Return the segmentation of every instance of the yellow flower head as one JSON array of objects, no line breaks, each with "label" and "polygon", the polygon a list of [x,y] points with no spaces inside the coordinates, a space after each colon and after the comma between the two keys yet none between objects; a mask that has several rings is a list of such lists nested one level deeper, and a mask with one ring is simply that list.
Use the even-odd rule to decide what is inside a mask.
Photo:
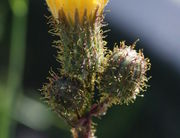
[{"label": "yellow flower head", "polygon": [[52,14],[55,18],[58,18],[59,12],[61,10],[63,10],[66,16],[72,18],[70,19],[74,20],[75,12],[77,8],[80,20],[82,19],[84,14],[85,10],[87,11],[87,16],[90,16],[92,13],[93,15],[98,8],[98,14],[100,14],[102,12],[108,1],[109,0],[46,0],[48,6]]}]

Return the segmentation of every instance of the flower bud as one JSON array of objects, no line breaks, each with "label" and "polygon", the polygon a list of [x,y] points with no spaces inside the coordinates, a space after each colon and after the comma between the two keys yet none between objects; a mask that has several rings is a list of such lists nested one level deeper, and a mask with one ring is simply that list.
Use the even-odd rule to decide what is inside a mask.
[{"label": "flower bud", "polygon": [[104,73],[103,72],[101,83],[100,81],[101,92],[104,92],[111,95],[115,100],[116,102],[118,98],[118,103],[122,104],[123,103],[128,103],[131,101],[135,100],[137,95],[139,95],[141,90],[143,91],[147,86],[146,83],[148,80],[146,76],[146,71],[149,70],[150,65],[148,59],[144,59],[144,56],[141,51],[138,53],[133,49],[134,47],[127,47],[123,41],[120,48],[116,47],[115,47],[113,51],[109,57],[109,61],[108,66]]},{"label": "flower bud", "polygon": [[[45,84],[42,89],[42,94],[44,97],[46,102],[50,105],[52,109],[56,111],[59,115],[69,117],[73,117],[73,114],[77,119],[77,112],[79,112],[79,113],[83,110],[86,99],[84,95],[84,88],[82,84],[78,79],[74,78],[66,77],[67,76],[58,77],[58,76],[54,74],[53,73],[51,78],[49,78],[49,83]],[[68,114],[71,114],[71,116],[68,116]],[[62,115],[63,114],[65,115]]]}]

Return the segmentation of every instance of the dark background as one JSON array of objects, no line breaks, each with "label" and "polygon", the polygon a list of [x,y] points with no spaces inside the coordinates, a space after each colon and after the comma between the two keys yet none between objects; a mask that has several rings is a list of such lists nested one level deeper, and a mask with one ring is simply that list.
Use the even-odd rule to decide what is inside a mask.
[{"label": "dark background", "polygon": [[[115,0],[110,2],[106,9],[111,11],[106,12],[106,16],[105,20],[109,25],[105,29],[112,29],[107,33],[108,37],[106,39],[109,48],[113,48],[114,44],[124,40],[130,45],[139,37],[141,41],[137,45],[136,49],[144,49],[145,57],[149,57],[151,61],[152,67],[148,74],[153,77],[149,82],[150,86],[145,94],[144,98],[138,97],[134,104],[119,106],[115,106],[108,111],[107,115],[100,119],[95,119],[98,125],[96,135],[100,138],[180,138],[180,100],[180,37],[180,12],[178,2],[174,0],[174,4],[171,0],[157,1],[153,0],[147,3],[140,0],[131,1]],[[55,61],[56,50],[51,46],[53,38],[48,32],[47,20],[44,15],[49,15],[46,6],[45,1],[41,0],[32,0],[28,2],[27,0],[1,0],[0,3],[0,138],[67,138],[71,137],[68,126],[62,120],[57,118],[41,100],[38,90],[46,80],[46,78],[51,67],[54,69],[60,65]]]}]

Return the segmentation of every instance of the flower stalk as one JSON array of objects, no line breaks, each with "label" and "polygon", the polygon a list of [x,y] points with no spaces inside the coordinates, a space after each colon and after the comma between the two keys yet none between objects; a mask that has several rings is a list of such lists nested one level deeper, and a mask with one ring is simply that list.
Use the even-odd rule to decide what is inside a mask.
[{"label": "flower stalk", "polygon": [[81,0],[46,0],[50,11],[53,15],[49,17],[49,24],[51,28],[50,33],[57,36],[58,40],[54,41],[54,44],[57,49],[57,60],[60,64],[60,68],[57,73],[51,71],[50,73],[49,82],[43,85],[42,90],[42,95],[50,107],[72,127],[71,131],[74,138],[94,138],[96,129],[92,119],[94,116],[99,118],[107,113],[108,108],[115,104],[127,104],[134,101],[138,95],[141,95],[140,91],[145,91],[147,87],[146,82],[147,84],[148,78],[146,77],[146,73],[150,68],[150,64],[148,59],[144,58],[142,51],[137,52],[134,50],[136,43],[132,44],[131,46],[127,46],[125,42],[121,42],[119,46],[115,46],[113,51],[107,49],[106,45],[107,43],[103,40],[104,36],[102,28],[104,26],[103,19],[103,10],[108,1],[106,0],[91,0],[87,1]]}]

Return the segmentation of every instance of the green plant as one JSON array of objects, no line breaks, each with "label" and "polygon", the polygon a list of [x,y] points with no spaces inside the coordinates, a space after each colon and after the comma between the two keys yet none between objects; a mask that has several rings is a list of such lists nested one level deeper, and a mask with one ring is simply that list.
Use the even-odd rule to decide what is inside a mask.
[{"label": "green plant", "polygon": [[[94,123],[92,121],[92,117],[100,117],[106,114],[108,108],[116,104],[127,104],[134,101],[138,95],[141,95],[139,91],[145,91],[147,87],[146,82],[147,84],[148,78],[146,77],[146,73],[150,68],[149,59],[145,59],[142,51],[136,52],[135,48],[136,42],[130,46],[126,46],[125,42],[121,42],[119,46],[115,45],[113,51],[107,49],[103,34],[102,26],[104,26],[103,21],[104,18],[102,13],[107,1],[97,1],[97,4],[91,3],[91,1],[87,2],[78,1],[84,3],[80,5],[70,0],[67,3],[62,0],[47,0],[48,5],[53,15],[48,18],[51,29],[50,32],[59,38],[54,44],[57,49],[57,59],[60,64],[60,70],[56,73],[52,71],[50,73],[49,82],[45,84],[42,89],[42,95],[50,107],[72,127],[72,133],[74,138],[93,138],[95,131]],[[90,8],[93,12],[88,12]],[[70,10],[74,6],[75,8]]]}]

